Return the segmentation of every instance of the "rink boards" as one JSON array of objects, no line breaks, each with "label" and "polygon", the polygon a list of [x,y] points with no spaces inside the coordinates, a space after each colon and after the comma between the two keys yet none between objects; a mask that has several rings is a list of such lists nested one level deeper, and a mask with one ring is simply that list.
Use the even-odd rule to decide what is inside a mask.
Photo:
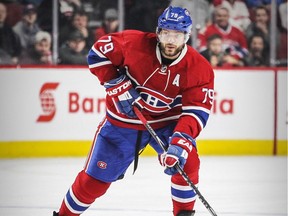
[{"label": "rink boards", "polygon": [[[92,75],[86,67],[78,68],[59,67],[41,68],[0,68],[0,97],[1,101],[0,112],[0,157],[30,157],[69,156],[84,156],[88,152],[98,124],[103,118],[105,114],[105,92],[96,77]],[[198,149],[201,155],[287,155],[287,149],[287,69],[246,69],[228,70],[215,70],[215,98],[211,115],[206,127],[198,138]],[[142,154],[147,155],[156,154],[150,147]]]}]

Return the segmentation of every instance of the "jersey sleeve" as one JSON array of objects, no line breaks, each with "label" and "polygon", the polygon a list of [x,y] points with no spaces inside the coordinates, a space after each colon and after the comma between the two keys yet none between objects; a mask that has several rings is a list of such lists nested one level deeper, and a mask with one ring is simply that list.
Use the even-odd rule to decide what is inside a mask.
[{"label": "jersey sleeve", "polygon": [[118,69],[123,63],[124,55],[122,51],[122,47],[124,43],[122,33],[113,33],[115,34],[106,35],[102,37],[97,41],[93,45],[88,54],[88,61],[89,69],[99,80],[101,84],[112,79],[116,78],[118,75]]},{"label": "jersey sleeve", "polygon": [[187,80],[187,84],[183,92],[182,97],[182,113],[175,129],[175,131],[183,132],[190,135],[195,138],[199,135],[202,130],[206,125],[209,117],[213,102],[214,88],[214,73],[211,67],[208,62],[200,57],[200,63],[191,70],[196,70],[196,73],[192,73],[188,72]]}]

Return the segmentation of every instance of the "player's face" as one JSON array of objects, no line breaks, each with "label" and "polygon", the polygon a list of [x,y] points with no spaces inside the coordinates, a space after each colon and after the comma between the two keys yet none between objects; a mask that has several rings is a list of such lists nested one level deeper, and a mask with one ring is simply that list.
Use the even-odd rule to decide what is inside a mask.
[{"label": "player's face", "polygon": [[185,35],[183,32],[172,30],[170,30],[162,29],[158,35],[158,36],[160,43],[160,47],[161,51],[164,56],[164,57],[172,59],[178,57],[178,56],[183,48],[183,47],[185,43]]}]

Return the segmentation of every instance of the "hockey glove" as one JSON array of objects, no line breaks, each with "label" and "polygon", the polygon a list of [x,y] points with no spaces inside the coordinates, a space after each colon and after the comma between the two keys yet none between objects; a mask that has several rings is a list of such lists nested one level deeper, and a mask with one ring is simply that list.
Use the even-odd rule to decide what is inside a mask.
[{"label": "hockey glove", "polygon": [[140,109],[144,108],[143,107],[143,102],[141,98],[139,93],[134,89],[132,85],[131,80],[128,79],[126,75],[122,75],[119,77],[104,83],[104,87],[106,88],[107,95],[111,97],[118,112],[119,113],[125,114],[127,116],[131,118],[135,118],[136,116],[133,110],[133,106],[135,105]]},{"label": "hockey glove", "polygon": [[160,162],[165,168],[164,172],[169,175],[173,175],[177,173],[178,172],[175,166],[178,162],[180,166],[182,168],[183,168],[185,164],[188,157],[188,154],[192,151],[193,145],[196,146],[196,142],[195,141],[192,137],[187,134],[178,132],[175,132],[170,139],[170,144],[167,150],[167,152],[160,156]]}]

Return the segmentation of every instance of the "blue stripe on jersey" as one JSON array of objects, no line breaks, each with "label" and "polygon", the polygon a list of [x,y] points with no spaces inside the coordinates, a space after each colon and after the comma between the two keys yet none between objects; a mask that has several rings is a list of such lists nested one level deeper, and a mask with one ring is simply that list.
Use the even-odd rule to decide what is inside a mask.
[{"label": "blue stripe on jersey", "polygon": [[206,124],[209,117],[209,113],[206,112],[202,110],[194,109],[185,109],[184,111],[183,109],[183,114],[187,113],[189,114],[193,113],[194,114],[199,118],[203,125],[204,128]]},{"label": "blue stripe on jersey", "polygon": [[100,56],[91,49],[90,50],[88,54],[88,64],[91,65],[98,63],[104,62],[106,61],[110,61],[109,59],[103,56],[103,57]]},{"label": "blue stripe on jersey", "polygon": [[190,189],[192,190],[184,190],[176,189],[172,187],[171,188],[171,194],[176,197],[183,199],[188,199],[192,198],[196,196],[196,192],[195,194],[194,190]]},{"label": "blue stripe on jersey", "polygon": [[177,106],[182,105],[182,96],[178,95],[177,95],[173,102],[170,104],[169,103],[169,107],[173,108]]},{"label": "blue stripe on jersey", "polygon": [[66,197],[67,201],[72,209],[78,212],[83,212],[90,206],[86,205],[85,207],[77,204],[75,200],[71,197],[70,190],[72,189],[69,189],[66,195]]}]

